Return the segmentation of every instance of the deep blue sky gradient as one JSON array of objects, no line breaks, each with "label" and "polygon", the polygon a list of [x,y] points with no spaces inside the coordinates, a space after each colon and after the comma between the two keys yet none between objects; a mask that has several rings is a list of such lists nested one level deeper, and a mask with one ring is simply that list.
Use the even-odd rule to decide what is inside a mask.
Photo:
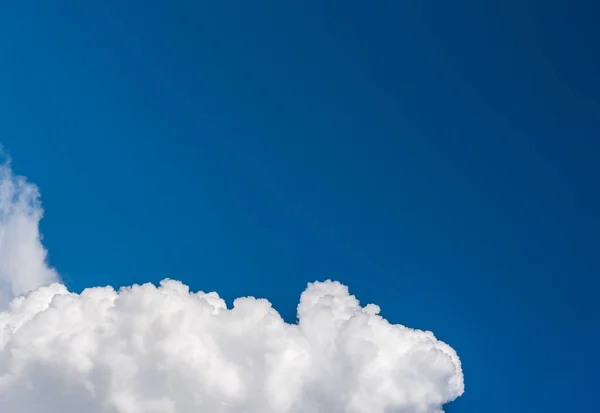
[{"label": "deep blue sky gradient", "polygon": [[343,281],[365,303],[376,302],[390,321],[433,331],[457,350],[464,363],[467,393],[448,408],[448,412],[589,412],[597,408],[599,358],[597,352],[600,231],[600,55],[597,5],[563,1],[421,1],[339,2],[29,1],[4,3],[0,15],[0,141],[13,159],[14,169],[40,186],[46,213],[41,227],[51,260],[72,290],[107,284],[117,286],[172,277],[204,291],[216,290],[228,300],[245,294],[269,298],[286,319],[293,321],[297,299],[308,281],[331,278]]}]

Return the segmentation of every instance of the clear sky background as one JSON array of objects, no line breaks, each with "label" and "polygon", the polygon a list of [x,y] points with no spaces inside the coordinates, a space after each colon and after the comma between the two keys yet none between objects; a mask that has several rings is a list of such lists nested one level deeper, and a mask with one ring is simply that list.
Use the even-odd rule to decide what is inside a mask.
[{"label": "clear sky background", "polygon": [[432,331],[456,349],[464,364],[466,393],[446,409],[450,412],[533,412],[593,411],[597,406],[599,359],[597,354],[600,229],[600,55],[596,5],[563,1],[432,1],[315,2],[53,1],[29,0],[0,6],[0,141],[13,159],[13,169],[40,186],[46,214],[41,226],[52,263],[73,291],[96,285],[126,285],[169,277],[179,279],[196,289],[219,292],[225,299],[248,295],[267,297],[289,322],[294,320],[297,298],[309,281],[331,278],[347,284],[363,303],[376,302],[390,321]]}]

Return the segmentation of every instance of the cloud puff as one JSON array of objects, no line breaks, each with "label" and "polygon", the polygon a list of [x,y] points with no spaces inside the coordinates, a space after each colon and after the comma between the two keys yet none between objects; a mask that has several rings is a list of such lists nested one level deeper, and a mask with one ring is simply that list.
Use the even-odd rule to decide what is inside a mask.
[{"label": "cloud puff", "polygon": [[[39,199],[39,192],[36,186],[27,182],[24,177],[14,176],[9,163],[0,164],[0,309],[13,296],[20,295],[43,285],[58,281],[57,272],[46,265],[46,259],[47,253],[40,240],[39,223],[43,213]],[[0,158],[3,152],[0,146]]]},{"label": "cloud puff", "polygon": [[372,304],[363,307],[344,285],[331,281],[310,283],[299,299],[297,324],[287,324],[265,299],[237,298],[230,309],[216,293],[190,292],[187,286],[177,281],[165,280],[157,287],[151,284],[130,286],[116,291],[109,287],[95,287],[74,295],[56,281],[57,275],[44,264],[45,252],[39,241],[37,225],[41,215],[37,191],[3,167],[1,181],[1,205],[0,267],[3,283],[15,297],[0,315],[0,411],[26,413],[190,413],[194,412],[251,413],[328,413],[441,412],[443,404],[460,396],[464,389],[461,364],[454,350],[431,333],[392,324],[378,315],[380,308]]}]

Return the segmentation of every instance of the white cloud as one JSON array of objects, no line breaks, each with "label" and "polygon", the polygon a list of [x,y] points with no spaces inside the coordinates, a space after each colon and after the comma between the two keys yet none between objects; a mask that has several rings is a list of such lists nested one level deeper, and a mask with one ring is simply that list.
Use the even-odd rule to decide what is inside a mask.
[{"label": "white cloud", "polygon": [[164,280],[158,288],[150,284],[132,286],[116,291],[108,287],[87,289],[79,295],[68,291],[44,262],[45,252],[39,240],[38,223],[41,216],[37,190],[20,178],[14,178],[6,165],[0,172],[0,280],[13,296],[31,290],[24,296],[17,296],[0,316],[0,411],[12,413],[190,413],[194,412],[251,413],[329,413],[440,412],[443,404],[463,394],[463,377],[460,362],[454,350],[430,333],[391,324],[378,315],[377,305],[362,306],[344,285],[331,281],[309,284],[299,300],[297,324],[286,324],[266,299],[238,298],[230,309],[216,293],[192,293],[179,281]]},{"label": "white cloud", "polygon": [[[47,253],[40,240],[39,223],[43,213],[39,199],[39,192],[36,186],[27,182],[24,177],[13,176],[9,163],[0,164],[0,309],[10,297],[28,292],[35,288],[59,280],[56,271],[47,266],[45,261]],[[0,156],[2,156],[2,151],[0,146]]]}]

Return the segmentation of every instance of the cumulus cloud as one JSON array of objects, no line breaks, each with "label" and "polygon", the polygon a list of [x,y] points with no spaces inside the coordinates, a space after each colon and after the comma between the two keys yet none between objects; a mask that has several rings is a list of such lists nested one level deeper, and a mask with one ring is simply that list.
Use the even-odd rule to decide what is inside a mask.
[{"label": "cumulus cloud", "polygon": [[[23,294],[43,285],[58,281],[58,276],[55,270],[47,266],[46,261],[47,253],[41,242],[39,228],[39,223],[43,213],[39,197],[39,192],[36,186],[28,183],[24,177],[14,176],[10,167],[10,162],[0,163],[0,309],[10,297]],[[3,150],[0,146],[0,158]]]},{"label": "cumulus cloud", "polygon": [[372,304],[362,306],[343,284],[331,281],[311,283],[301,295],[297,310],[298,323],[287,324],[267,300],[248,297],[236,299],[230,308],[216,293],[191,292],[181,281],[165,280],[158,287],[151,284],[136,285],[116,291],[109,287],[88,288],[80,294],[71,293],[58,280],[56,273],[45,265],[45,252],[39,240],[38,224],[41,214],[37,190],[20,178],[15,178],[6,165],[2,170],[0,189],[0,271],[2,283],[14,298],[0,316],[0,411],[13,413],[190,413],[195,412],[250,413],[439,413],[444,404],[460,396],[464,389],[460,360],[454,350],[430,333],[390,323],[379,315],[379,307]]}]

